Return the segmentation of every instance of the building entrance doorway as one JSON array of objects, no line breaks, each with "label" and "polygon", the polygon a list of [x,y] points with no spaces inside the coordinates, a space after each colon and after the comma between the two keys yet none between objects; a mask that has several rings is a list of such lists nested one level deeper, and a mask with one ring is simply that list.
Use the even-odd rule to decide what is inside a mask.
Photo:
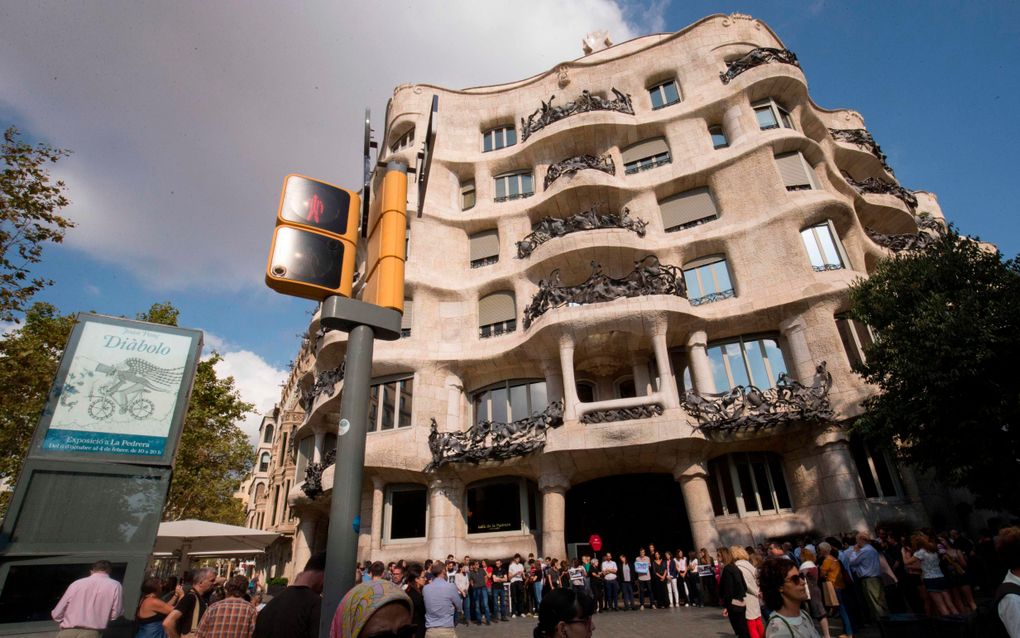
[{"label": "building entrance doorway", "polygon": [[632,562],[638,549],[653,544],[660,552],[695,549],[680,484],[669,474],[633,474],[606,477],[589,481],[572,487],[566,494],[566,542],[568,547],[582,553],[589,550],[588,541],[593,534],[599,535],[604,543],[600,554],[608,551],[617,556],[623,552]]}]

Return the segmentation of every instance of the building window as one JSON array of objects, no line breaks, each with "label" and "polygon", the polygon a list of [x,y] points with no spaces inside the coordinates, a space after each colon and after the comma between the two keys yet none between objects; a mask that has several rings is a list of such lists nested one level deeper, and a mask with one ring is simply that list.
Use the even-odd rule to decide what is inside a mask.
[{"label": "building window", "polygon": [[411,146],[414,140],[415,128],[411,127],[391,144],[389,148],[391,152],[396,152]]},{"label": "building window", "polygon": [[774,387],[780,375],[786,372],[785,362],[777,341],[766,337],[741,338],[711,345],[707,348],[717,392],[725,392],[737,386],[754,386],[762,390]]},{"label": "building window", "polygon": [[710,190],[706,187],[700,187],[667,198],[659,202],[663,225],[666,232],[675,232],[696,226],[718,218],[718,210]]},{"label": "building window", "polygon": [[259,466],[259,472],[263,473],[268,471],[271,458],[270,452],[266,452],[261,455]]},{"label": "building window", "polygon": [[589,381],[578,381],[576,384],[576,388],[578,399],[581,403],[590,403],[596,401],[597,395],[597,388],[595,384]]},{"label": "building window", "polygon": [[384,538],[389,541],[395,541],[426,538],[427,504],[427,490],[424,486],[413,485],[388,487],[384,506]]},{"label": "building window", "polygon": [[488,338],[516,331],[516,317],[515,298],[513,293],[508,291],[501,291],[489,295],[480,299],[478,308],[479,316],[479,338]]},{"label": "building window", "polygon": [[847,315],[836,315],[835,319],[837,328],[847,357],[853,367],[861,366],[866,362],[865,350],[875,343],[875,336],[870,326],[851,318]]},{"label": "building window", "polygon": [[314,436],[308,436],[298,441],[295,474],[297,480],[303,481],[306,468],[312,460],[314,452]]},{"label": "building window", "polygon": [[861,437],[853,436],[850,441],[850,450],[859,474],[866,498],[902,498],[903,494],[902,482],[892,454],[886,449],[875,446],[865,441]]},{"label": "building window", "polygon": [[664,138],[656,138],[649,140],[644,140],[625,149],[621,152],[626,174],[632,174],[671,163],[671,157],[669,149]]},{"label": "building window", "polygon": [[780,154],[776,154],[775,159],[779,172],[787,191],[810,190],[816,188],[813,170],[800,151]]},{"label": "building window", "polygon": [[474,423],[478,424],[486,421],[498,423],[510,423],[542,412],[549,406],[545,380],[508,380],[480,390],[473,394]]},{"label": "building window", "polygon": [[495,202],[502,202],[529,197],[534,194],[534,186],[532,172],[525,171],[505,174],[495,177]]},{"label": "building window", "polygon": [[766,130],[780,128],[794,129],[793,121],[788,111],[782,107],[774,100],[770,98],[752,105],[759,125],[761,130]]},{"label": "building window", "polygon": [[288,438],[288,432],[283,432],[282,439],[280,449],[280,453],[279,464],[282,468],[284,466],[287,452]]},{"label": "building window", "polygon": [[511,126],[502,127],[491,129],[483,133],[483,152],[488,152],[506,147],[512,146],[516,144],[516,134],[515,127]]},{"label": "building window", "polygon": [[474,179],[461,183],[460,190],[461,206],[463,210],[468,210],[474,207],[476,203],[476,197],[475,184]]},{"label": "building window", "polygon": [[791,503],[780,457],[770,453],[734,453],[711,459],[708,464],[708,479],[711,502],[716,516],[735,516],[757,515],[791,509]]},{"label": "building window", "polygon": [[725,257],[721,255],[716,255],[694,261],[686,264],[683,271],[687,290],[687,296],[692,306],[696,306],[734,297],[735,295]]},{"label": "building window", "polygon": [[272,443],[274,432],[274,426],[271,424],[267,424],[264,431],[263,439],[263,443]]},{"label": "building window", "polygon": [[817,272],[821,272],[842,269],[846,267],[842,248],[831,222],[826,221],[807,228],[801,231],[801,236],[809,257],[812,268]]},{"label": "building window", "polygon": [[712,140],[713,148],[718,150],[729,146],[727,138],[722,127],[722,126],[717,125],[715,126],[710,126],[708,129]]},{"label": "building window", "polygon": [[468,534],[478,534],[534,531],[536,522],[535,509],[531,504],[534,500],[534,488],[526,480],[517,478],[505,478],[488,481],[470,486],[466,489],[466,511]]},{"label": "building window", "polygon": [[671,79],[667,81],[648,88],[653,110],[655,110],[681,102],[681,97],[677,83],[675,79]]},{"label": "building window", "polygon": [[498,230],[494,229],[490,229],[469,236],[470,252],[470,264],[471,268],[478,268],[497,263],[499,259],[499,239]]},{"label": "building window", "polygon": [[413,397],[413,375],[373,384],[370,391],[368,428],[370,432],[391,430],[397,428],[411,427],[411,413]]},{"label": "building window", "polygon": [[636,385],[633,377],[625,377],[618,380],[614,383],[614,390],[617,398],[622,399],[637,397]]},{"label": "building window", "polygon": [[403,312],[401,320],[401,339],[408,338],[412,335],[413,311],[413,301],[410,299],[404,299],[403,306]]}]

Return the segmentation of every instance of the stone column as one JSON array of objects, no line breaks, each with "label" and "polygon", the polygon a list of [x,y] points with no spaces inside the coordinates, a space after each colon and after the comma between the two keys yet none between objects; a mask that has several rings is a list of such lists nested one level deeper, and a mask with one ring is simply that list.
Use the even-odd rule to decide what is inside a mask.
[{"label": "stone column", "polygon": [[707,335],[705,331],[695,331],[689,335],[687,344],[688,354],[688,363],[691,373],[691,377],[695,390],[703,395],[717,392],[712,373],[711,364],[707,354]]},{"label": "stone column", "polygon": [[563,559],[567,557],[565,538],[565,495],[570,486],[569,480],[562,474],[548,473],[542,475],[539,480],[539,486],[542,496],[542,514],[543,518],[541,529],[542,536],[541,555]]},{"label": "stone column", "polygon": [[813,360],[806,336],[806,324],[802,316],[797,315],[781,322],[779,328],[786,342],[786,348],[783,353],[785,362],[792,368],[788,371],[796,380],[806,385],[810,385],[814,376],[816,364]]},{"label": "stone column", "polygon": [[636,395],[639,396],[648,396],[651,384],[647,357],[640,355],[632,355],[632,371]]},{"label": "stone column", "polygon": [[550,403],[561,400],[565,397],[562,371],[555,361],[546,360],[541,363],[541,368],[546,381],[547,398]]},{"label": "stone column", "polygon": [[817,451],[816,460],[816,476],[807,479],[814,478],[820,488],[820,506],[825,522],[823,529],[838,530],[864,530],[869,528],[865,505],[865,498],[855,463],[853,459],[845,430],[837,427],[831,427],[815,437],[814,446]]},{"label": "stone column", "polygon": [[659,373],[659,391],[663,398],[664,408],[675,408],[680,406],[680,395],[677,381],[672,372],[669,357],[665,326],[663,325],[652,337],[652,342],[656,363]]},{"label": "stone column", "polygon": [[430,482],[428,488],[428,536],[429,556],[443,557],[449,554],[460,555],[461,527],[463,516],[461,507],[464,500],[464,486],[463,481],[452,475],[434,477]]},{"label": "stone column", "polygon": [[325,431],[316,431],[314,434],[314,442],[313,457],[311,462],[316,463],[321,463],[325,453],[323,449],[325,444]]},{"label": "stone column", "polygon": [[743,139],[747,133],[747,128],[744,123],[744,116],[742,104],[734,104],[727,109],[723,115],[722,125],[729,145],[733,146]]},{"label": "stone column", "polygon": [[445,386],[447,389],[447,404],[446,427],[439,426],[442,431],[447,431],[458,432],[464,429],[463,421],[461,416],[463,401],[463,383],[459,376],[450,372],[446,377],[445,382]]},{"label": "stone column", "polygon": [[576,407],[579,400],[577,394],[574,366],[574,341],[570,336],[564,335],[560,340],[559,346],[564,400],[564,421],[577,420],[577,412]]},{"label": "stone column", "polygon": [[692,533],[695,549],[707,548],[710,552],[721,544],[715,522],[715,515],[711,500],[707,481],[708,473],[705,463],[686,460],[678,464],[674,470],[674,478],[680,482]]},{"label": "stone column", "polygon": [[313,552],[317,525],[319,518],[319,513],[309,510],[301,515],[293,543],[292,559],[291,566],[292,571],[291,578],[303,570],[306,563],[310,558]]},{"label": "stone column", "polygon": [[384,480],[380,477],[376,476],[372,476],[372,483],[373,487],[371,511],[371,542],[370,547],[373,552],[380,549],[382,545],[385,486]]}]

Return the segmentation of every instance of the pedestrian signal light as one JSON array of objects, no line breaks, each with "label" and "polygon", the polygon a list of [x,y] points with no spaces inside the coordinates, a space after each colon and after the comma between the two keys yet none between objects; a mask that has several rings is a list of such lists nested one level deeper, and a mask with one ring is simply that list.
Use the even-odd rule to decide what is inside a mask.
[{"label": "pedestrian signal light", "polygon": [[284,294],[320,300],[332,295],[351,296],[353,282],[360,202],[358,194],[330,184],[292,173],[285,178],[265,278],[268,287]]}]

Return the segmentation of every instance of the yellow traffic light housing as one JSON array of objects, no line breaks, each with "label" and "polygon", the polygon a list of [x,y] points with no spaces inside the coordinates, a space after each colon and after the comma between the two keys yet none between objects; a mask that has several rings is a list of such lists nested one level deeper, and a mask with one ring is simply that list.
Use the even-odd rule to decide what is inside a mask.
[{"label": "yellow traffic light housing", "polygon": [[399,165],[399,169],[388,168],[383,178],[381,187],[369,213],[366,265],[367,276],[363,297],[365,302],[403,312],[405,246],[407,222],[407,175],[405,166]]},{"label": "yellow traffic light housing", "polygon": [[272,289],[284,294],[319,300],[335,295],[350,297],[352,293],[360,204],[360,197],[354,192],[297,174],[291,174],[285,178],[276,220],[276,224],[265,275],[266,284]]}]

